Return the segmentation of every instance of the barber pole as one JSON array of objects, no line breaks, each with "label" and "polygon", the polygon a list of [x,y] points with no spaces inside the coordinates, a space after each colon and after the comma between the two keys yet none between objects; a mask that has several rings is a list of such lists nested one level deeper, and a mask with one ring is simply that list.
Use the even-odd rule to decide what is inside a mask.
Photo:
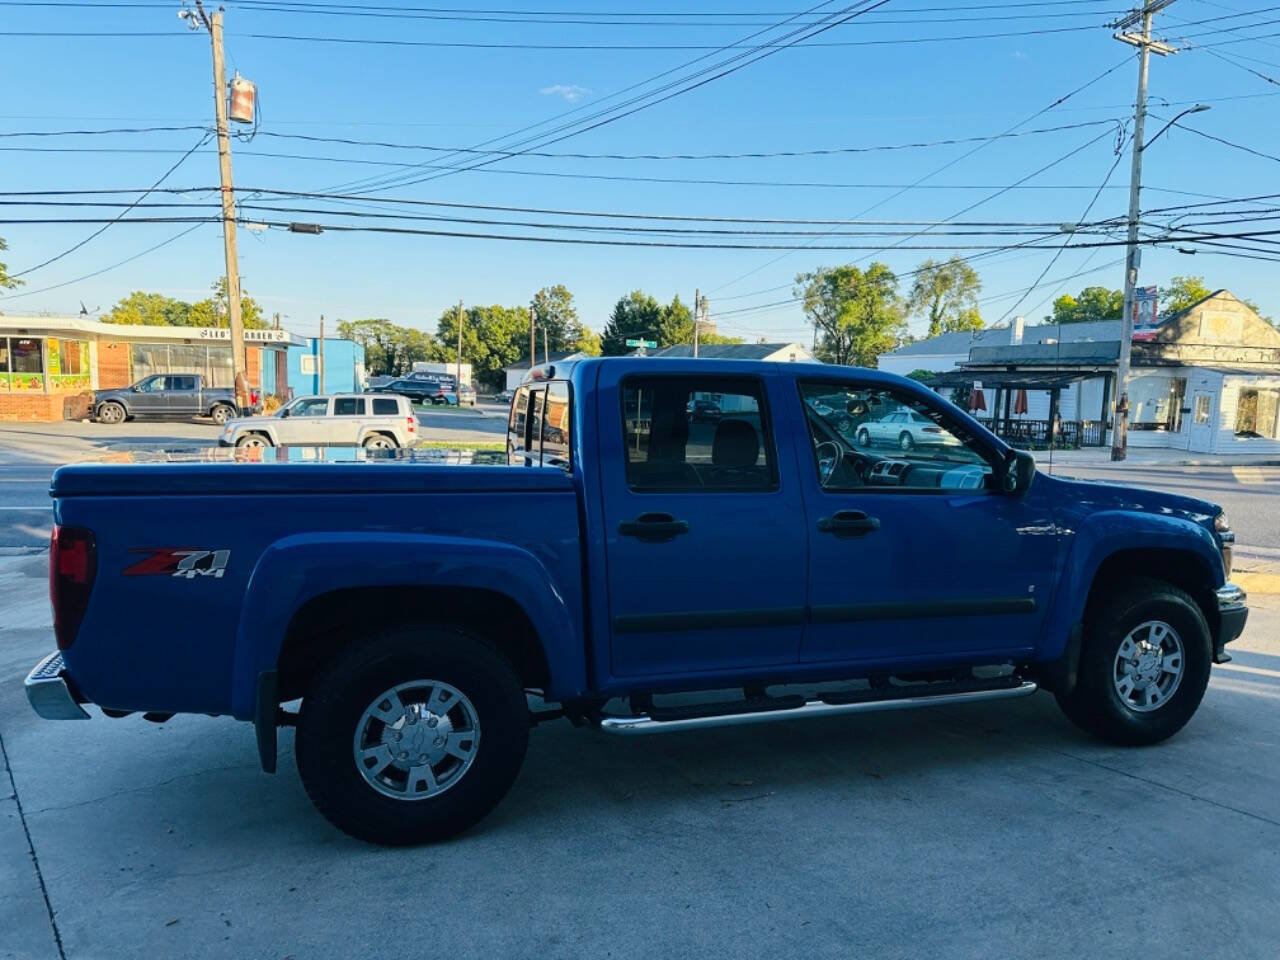
[{"label": "barber pole", "polygon": [[255,121],[256,97],[256,84],[242,77],[237,73],[233,78],[230,84],[230,107],[229,116],[232,121],[250,124]]}]

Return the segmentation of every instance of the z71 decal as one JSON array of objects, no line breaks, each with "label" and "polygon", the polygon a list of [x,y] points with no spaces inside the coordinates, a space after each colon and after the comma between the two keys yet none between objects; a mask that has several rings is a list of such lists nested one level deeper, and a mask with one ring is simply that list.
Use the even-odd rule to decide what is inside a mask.
[{"label": "z71 decal", "polygon": [[207,576],[222,578],[229,561],[230,551],[225,549],[210,550],[185,548],[146,548],[134,551],[150,554],[145,559],[123,570],[122,576],[169,576],[190,579]]}]

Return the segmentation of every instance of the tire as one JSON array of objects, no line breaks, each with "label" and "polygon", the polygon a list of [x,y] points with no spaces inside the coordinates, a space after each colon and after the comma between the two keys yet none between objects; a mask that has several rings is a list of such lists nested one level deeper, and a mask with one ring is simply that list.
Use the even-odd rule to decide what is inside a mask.
[{"label": "tire", "polygon": [[[451,629],[409,627],[394,630],[367,642],[358,642],[341,652],[314,677],[305,694],[298,719],[296,742],[297,765],[305,790],[321,814],[343,832],[366,842],[397,846],[444,840],[463,832],[485,817],[508,792],[522,765],[527,746],[529,722],[526,700],[518,677],[509,660],[487,642]],[[429,710],[444,685],[464,698],[442,714],[453,727],[469,728],[472,717],[478,734],[469,741],[456,730],[461,746],[469,742],[471,759],[458,771],[461,759],[452,752],[406,768],[396,762],[409,751],[391,755],[389,738],[399,733],[415,742],[409,749],[443,750],[427,731],[445,722]],[[430,783],[408,779],[426,766],[433,771]],[[398,730],[370,713],[377,710],[397,719]],[[361,768],[360,763],[381,765],[371,779]],[[405,794],[414,786],[427,794],[410,800]],[[423,719],[411,723],[409,713]],[[398,690],[394,703],[387,695]]]},{"label": "tire", "polygon": [[397,449],[397,444],[393,439],[383,434],[374,434],[365,438],[362,445],[365,450],[376,450],[380,451]]},{"label": "tire", "polygon": [[[1070,721],[1098,738],[1121,745],[1147,745],[1161,742],[1179,731],[1195,713],[1207,687],[1211,662],[1211,637],[1203,612],[1189,595],[1171,584],[1146,579],[1133,581],[1101,605],[1085,626],[1076,688],[1068,694],[1057,694],[1058,703]],[[1153,648],[1158,644],[1161,650],[1159,665],[1141,656],[1144,647]],[[1162,635],[1149,624],[1161,624],[1169,632]],[[1132,644],[1133,658],[1124,657],[1126,644]],[[1171,667],[1181,666],[1175,678]],[[1155,676],[1158,683],[1142,683]],[[1126,679],[1131,689],[1124,694]]]},{"label": "tire", "polygon": [[868,431],[864,428],[857,433],[857,441],[858,445],[864,448],[869,448],[871,445],[871,438]]},{"label": "tire", "polygon": [[258,449],[267,447],[271,445],[270,441],[258,433],[242,435],[236,442],[236,448],[243,448]]},{"label": "tire", "polygon": [[99,422],[111,425],[117,425],[126,421],[126,412],[124,408],[121,404],[114,402],[105,402],[97,409],[97,418]]},{"label": "tire", "polygon": [[905,452],[913,449],[916,444],[911,434],[907,431],[903,431],[898,438],[898,443],[899,449]]},{"label": "tire", "polygon": [[211,418],[216,425],[223,426],[231,418],[233,412],[230,407],[224,404],[218,404],[213,407],[210,413]]}]

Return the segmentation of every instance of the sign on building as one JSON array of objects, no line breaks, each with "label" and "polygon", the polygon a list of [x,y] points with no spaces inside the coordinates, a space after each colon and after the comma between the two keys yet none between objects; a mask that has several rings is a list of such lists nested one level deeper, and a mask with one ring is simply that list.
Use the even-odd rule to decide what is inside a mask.
[{"label": "sign on building", "polygon": [[1159,289],[1155,286],[1135,288],[1133,300],[1133,341],[1154,340],[1158,325],[1157,302]]}]

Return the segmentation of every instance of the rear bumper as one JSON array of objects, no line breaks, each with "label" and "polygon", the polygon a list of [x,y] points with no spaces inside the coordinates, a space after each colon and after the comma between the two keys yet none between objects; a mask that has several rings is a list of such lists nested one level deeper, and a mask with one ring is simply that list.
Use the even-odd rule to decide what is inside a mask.
[{"label": "rear bumper", "polygon": [[1216,591],[1219,619],[1217,634],[1214,638],[1214,663],[1230,662],[1230,656],[1225,653],[1225,645],[1239,637],[1243,631],[1248,617],[1247,596],[1246,592],[1236,584],[1229,582]]},{"label": "rear bumper", "polygon": [[34,711],[44,719],[62,720],[73,719],[89,719],[90,715],[85,711],[77,700],[66,678],[64,661],[61,652],[55,652],[42,659],[26,678],[24,686],[29,701]]}]

